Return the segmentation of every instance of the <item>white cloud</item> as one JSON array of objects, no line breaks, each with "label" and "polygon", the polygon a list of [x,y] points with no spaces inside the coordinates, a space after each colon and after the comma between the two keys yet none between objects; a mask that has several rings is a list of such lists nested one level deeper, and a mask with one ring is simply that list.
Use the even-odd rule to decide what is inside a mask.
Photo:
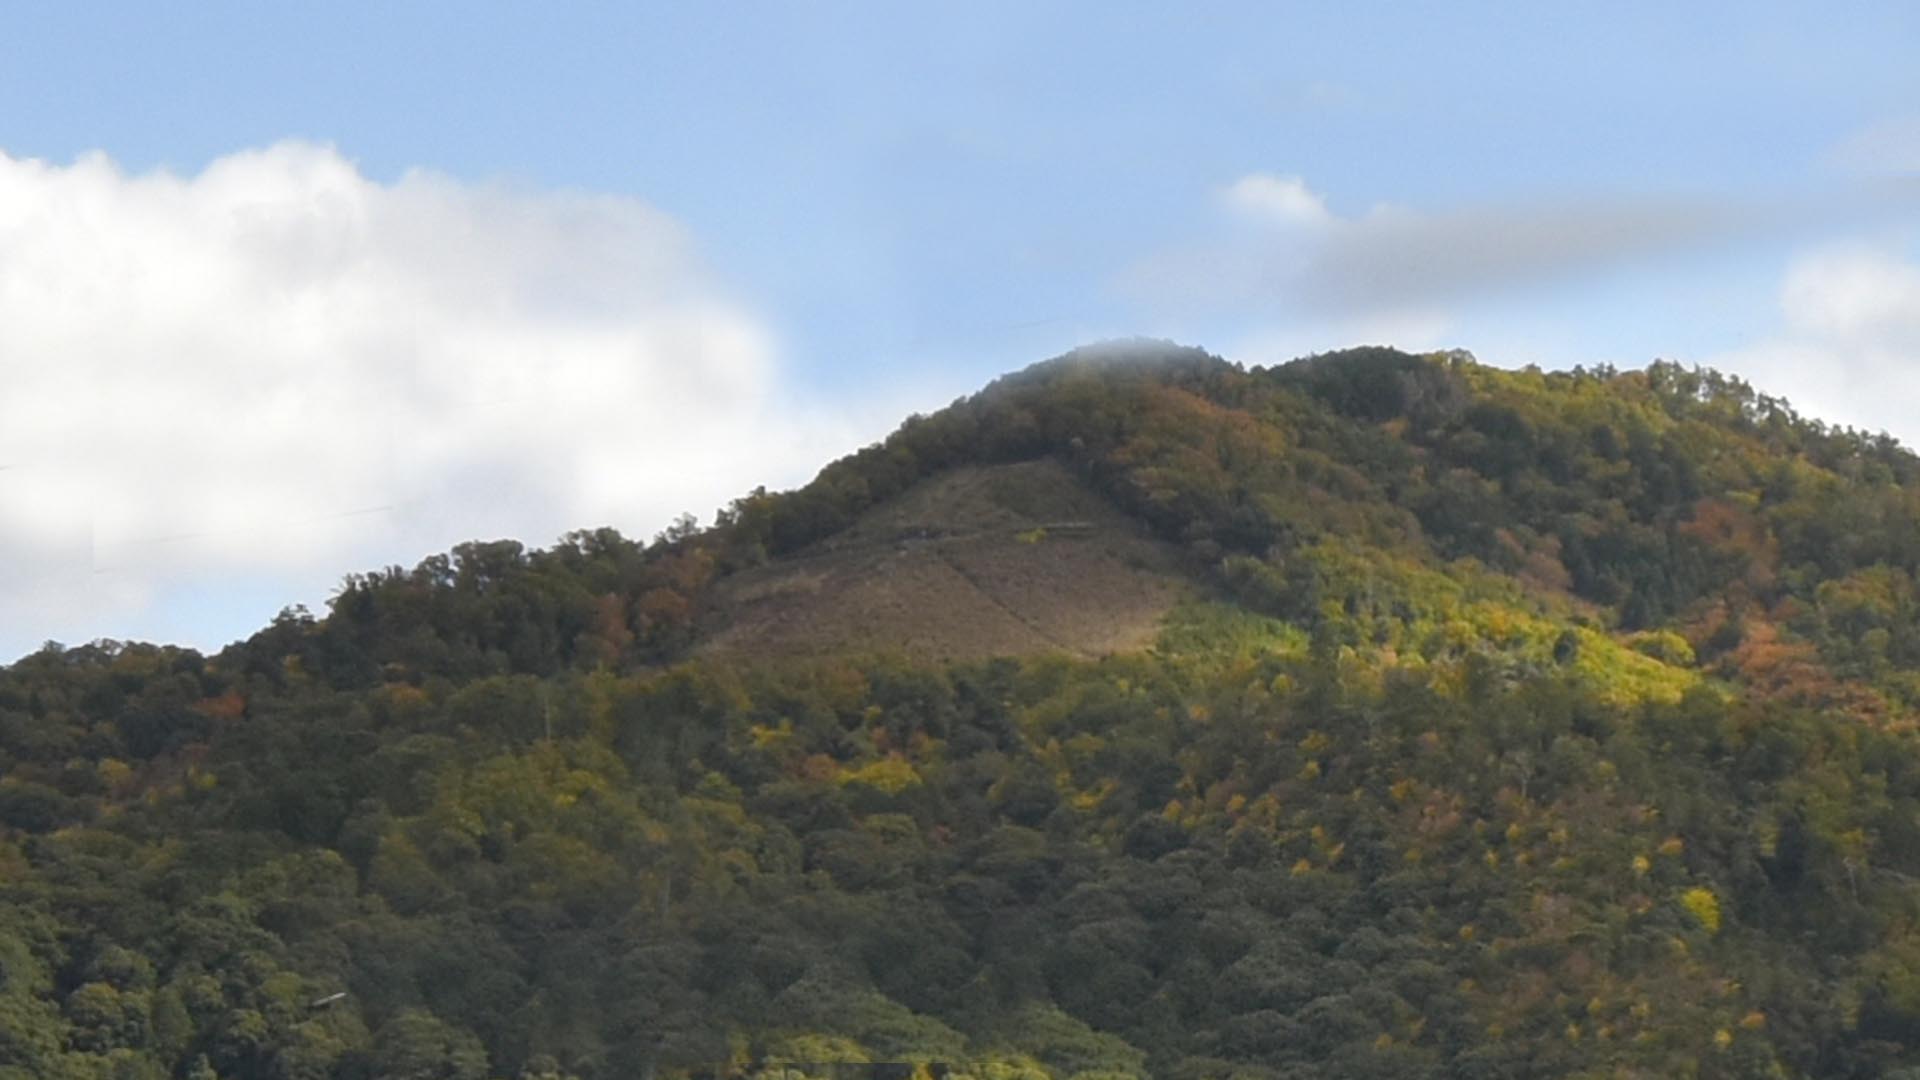
[{"label": "white cloud", "polygon": [[1335,220],[1321,196],[1310,189],[1300,177],[1257,173],[1241,177],[1225,190],[1224,199],[1229,206],[1257,220],[1284,226],[1324,227]]},{"label": "white cloud", "polygon": [[703,271],[688,235],[669,217],[635,199],[470,184],[423,171],[376,183],[330,147],[287,143],[218,159],[197,175],[128,174],[98,154],[64,166],[0,156],[0,618],[6,646],[124,633],[158,591],[181,579],[226,573],[328,580],[369,563],[404,562],[463,539],[506,534],[543,544],[565,529],[609,523],[644,535],[684,509],[704,511],[756,483],[791,481],[852,440],[783,403],[770,333]]},{"label": "white cloud", "polygon": [[1784,275],[1779,297],[1782,325],[1774,337],[1703,359],[1706,364],[1740,375],[1762,390],[1786,396],[1801,413],[1837,424],[1890,432],[1911,445],[1920,440],[1920,426],[1914,422],[1914,403],[1920,400],[1920,265],[1886,248],[1851,246],[1812,251],[1797,258]]},{"label": "white cloud", "polygon": [[1789,269],[1782,290],[1782,308],[1790,327],[1834,340],[1868,342],[1896,340],[1907,346],[1920,344],[1920,267],[1882,250],[1855,247],[1823,251],[1804,257]]}]

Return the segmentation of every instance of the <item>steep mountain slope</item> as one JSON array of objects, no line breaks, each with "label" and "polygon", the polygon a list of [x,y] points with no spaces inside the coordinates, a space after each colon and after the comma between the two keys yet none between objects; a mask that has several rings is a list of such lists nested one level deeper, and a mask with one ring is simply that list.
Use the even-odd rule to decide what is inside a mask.
[{"label": "steep mountain slope", "polygon": [[1369,348],[1249,372],[1192,349],[1146,344],[1083,351],[1008,377],[826,470],[802,491],[740,498],[706,531],[683,524],[644,546],[603,529],[536,552],[502,541],[347,580],[323,619],[296,610],[218,656],[114,642],[41,651],[0,675],[0,1077],[459,1077],[797,1076],[1162,1077],[1889,1076],[1920,1067],[1920,643],[1920,461],[1888,440],[1823,427],[1730,378],[1671,366],[1549,374]]},{"label": "steep mountain slope", "polygon": [[1058,651],[1089,657],[1150,645],[1161,620],[1185,588],[1178,555],[1049,458],[1020,464],[956,468],[917,483],[900,496],[864,514],[854,525],[786,558],[733,575],[714,588],[700,654],[781,656],[890,651],[933,660]]}]

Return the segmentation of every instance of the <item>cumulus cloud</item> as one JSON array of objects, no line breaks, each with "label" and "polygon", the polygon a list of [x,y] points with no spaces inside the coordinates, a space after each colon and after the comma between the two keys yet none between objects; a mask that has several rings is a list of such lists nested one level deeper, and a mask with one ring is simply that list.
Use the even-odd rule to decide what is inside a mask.
[{"label": "cumulus cloud", "polygon": [[1849,245],[1806,252],[1787,268],[1779,289],[1780,332],[1752,345],[1703,358],[1709,365],[1742,375],[1762,390],[1786,396],[1802,413],[1834,423],[1891,433],[1910,445],[1920,442],[1920,426],[1913,421],[1913,402],[1920,399],[1920,265],[1893,247]]},{"label": "cumulus cloud", "polygon": [[782,403],[774,344],[766,328],[706,273],[684,228],[637,199],[470,184],[421,170],[383,184],[327,146],[285,143],[218,159],[196,175],[129,174],[99,154],[64,165],[0,156],[0,610],[8,645],[117,632],[170,581],[212,574],[327,575],[386,561],[404,562],[463,539],[509,534],[542,544],[567,528],[610,523],[644,535],[684,509],[706,510],[757,482],[805,479],[792,471],[845,446],[846,432],[802,419]]}]

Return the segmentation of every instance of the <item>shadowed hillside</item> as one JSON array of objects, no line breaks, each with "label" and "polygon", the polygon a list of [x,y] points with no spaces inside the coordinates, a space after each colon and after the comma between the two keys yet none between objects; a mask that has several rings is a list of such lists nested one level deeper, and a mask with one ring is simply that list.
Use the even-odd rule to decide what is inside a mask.
[{"label": "shadowed hillside", "polygon": [[347,579],[323,616],[295,610],[218,654],[114,642],[42,650],[0,671],[0,1077],[606,1079],[631,1077],[1280,1078],[1328,1077],[1899,1077],[1920,1067],[1920,461],[1890,440],[1827,427],[1730,377],[1656,362],[1644,370],[1495,370],[1466,356],[1360,349],[1252,371],[1170,344],[1087,349],[1011,375],[839,462],[797,492],[745,494],[703,529],[686,521],[646,543],[595,529],[540,551],[502,540]]}]

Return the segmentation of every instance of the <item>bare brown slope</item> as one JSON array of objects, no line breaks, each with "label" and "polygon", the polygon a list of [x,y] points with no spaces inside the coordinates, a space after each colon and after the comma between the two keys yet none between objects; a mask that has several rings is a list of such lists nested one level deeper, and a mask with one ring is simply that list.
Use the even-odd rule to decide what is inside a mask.
[{"label": "bare brown slope", "polygon": [[1141,648],[1152,642],[1161,619],[1185,589],[1172,551],[1053,461],[1038,461],[1006,466],[962,468],[930,479],[863,517],[856,525],[795,556],[736,575],[717,588],[714,610],[700,652],[771,656],[893,650],[926,659],[954,659],[1058,651],[1091,656]]}]

